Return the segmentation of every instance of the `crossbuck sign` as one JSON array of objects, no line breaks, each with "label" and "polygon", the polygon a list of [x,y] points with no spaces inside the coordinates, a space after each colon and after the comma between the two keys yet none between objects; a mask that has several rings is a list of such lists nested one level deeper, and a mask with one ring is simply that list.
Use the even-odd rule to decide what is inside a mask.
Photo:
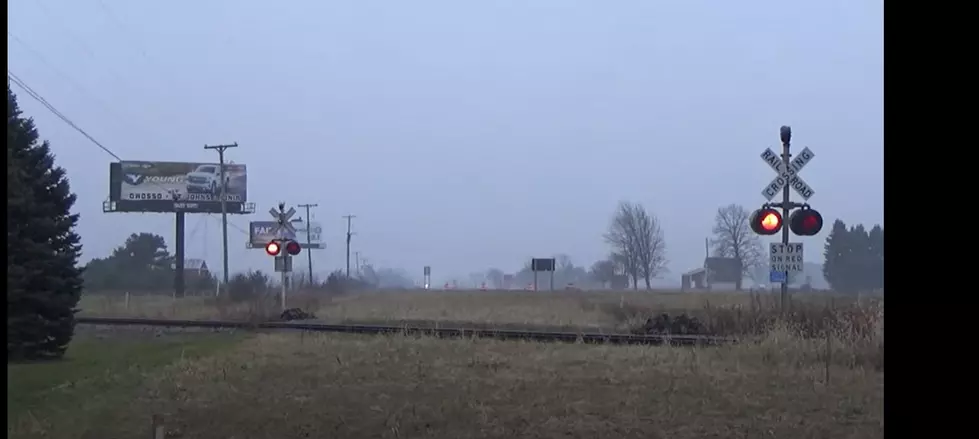
[{"label": "crossbuck sign", "polygon": [[281,238],[288,233],[295,237],[296,229],[290,222],[290,218],[297,212],[294,208],[290,207],[289,211],[283,212],[272,208],[269,212],[273,218],[277,223],[277,225],[273,232],[273,235]]},{"label": "crossbuck sign", "polygon": [[804,200],[808,201],[810,197],[814,194],[814,190],[805,182],[801,178],[798,174],[814,157],[814,154],[807,146],[791,160],[787,170],[785,167],[781,156],[768,148],[761,154],[761,158],[779,175],[763,189],[762,194],[769,202],[782,191],[786,184],[790,185]]}]

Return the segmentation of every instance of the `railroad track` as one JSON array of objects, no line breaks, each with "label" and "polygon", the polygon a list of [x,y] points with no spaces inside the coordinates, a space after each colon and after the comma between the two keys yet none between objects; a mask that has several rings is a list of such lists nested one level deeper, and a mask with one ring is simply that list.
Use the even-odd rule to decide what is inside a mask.
[{"label": "railroad track", "polygon": [[435,328],[427,327],[307,323],[297,322],[270,322],[256,323],[228,321],[172,320],[166,319],[76,317],[77,324],[88,325],[127,326],[140,326],[182,328],[288,330],[318,332],[362,334],[389,334],[422,335],[451,338],[456,337],[467,337],[548,342],[575,342],[626,345],[651,345],[704,346],[734,343],[735,339],[720,337],[692,335],[647,335],[559,332],[469,328]]}]

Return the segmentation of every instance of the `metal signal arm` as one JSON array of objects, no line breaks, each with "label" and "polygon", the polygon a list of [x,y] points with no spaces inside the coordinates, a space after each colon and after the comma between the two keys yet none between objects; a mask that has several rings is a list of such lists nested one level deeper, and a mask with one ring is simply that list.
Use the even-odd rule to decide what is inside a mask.
[{"label": "metal signal arm", "polygon": [[776,202],[769,202],[762,205],[762,209],[769,209],[776,208],[790,210],[798,208],[805,209],[810,209],[811,207],[806,203],[800,203],[789,201],[788,203]]}]

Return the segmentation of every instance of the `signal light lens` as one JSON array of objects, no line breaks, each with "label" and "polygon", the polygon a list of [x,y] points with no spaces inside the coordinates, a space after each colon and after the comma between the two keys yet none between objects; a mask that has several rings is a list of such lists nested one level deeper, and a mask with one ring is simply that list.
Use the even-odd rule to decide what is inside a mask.
[{"label": "signal light lens", "polygon": [[267,254],[271,256],[277,256],[280,252],[280,247],[277,241],[272,241],[268,243],[267,244],[265,248]]},{"label": "signal light lens", "polygon": [[761,235],[771,235],[776,233],[781,229],[783,220],[781,215],[775,209],[759,209],[752,214],[750,220],[750,226],[755,233]]},{"label": "signal light lens", "polygon": [[299,243],[295,241],[288,241],[285,246],[287,253],[294,256],[295,255],[299,254],[301,250],[301,247]]},{"label": "signal light lens", "polygon": [[761,227],[765,230],[777,230],[781,223],[781,218],[777,214],[769,212],[762,218],[760,223]]},{"label": "signal light lens", "polygon": [[800,236],[812,236],[819,233],[823,225],[823,220],[821,215],[818,211],[811,209],[802,209],[793,213],[790,219],[790,228],[793,233]]}]

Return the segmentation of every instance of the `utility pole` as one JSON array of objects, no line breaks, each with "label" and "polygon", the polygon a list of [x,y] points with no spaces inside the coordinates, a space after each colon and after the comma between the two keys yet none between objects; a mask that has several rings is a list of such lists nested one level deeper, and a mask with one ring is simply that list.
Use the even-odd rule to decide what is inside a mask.
[{"label": "utility pole", "polygon": [[355,262],[356,272],[359,276],[361,272],[360,271],[360,253],[362,252],[356,251],[354,253],[355,258]]},{"label": "utility pole", "polygon": [[226,192],[227,184],[227,180],[225,172],[224,153],[226,149],[238,147],[237,141],[231,144],[204,146],[205,149],[213,149],[218,151],[219,157],[221,185],[220,196],[222,219],[223,258],[223,283],[226,288],[229,281],[228,250],[227,217],[227,207],[226,203],[227,199]]},{"label": "utility pole", "polygon": [[357,216],[350,214],[342,217],[347,219],[346,249],[346,277],[349,278],[350,276],[350,246],[352,234],[351,229],[351,220]]},{"label": "utility pole", "polygon": [[306,212],[306,216],[307,242],[307,251],[309,274],[309,283],[311,287],[314,283],[313,276],[313,270],[311,246],[311,236],[312,226],[310,220],[310,208],[317,207],[319,204],[299,204],[298,206],[301,208],[305,208]]}]

